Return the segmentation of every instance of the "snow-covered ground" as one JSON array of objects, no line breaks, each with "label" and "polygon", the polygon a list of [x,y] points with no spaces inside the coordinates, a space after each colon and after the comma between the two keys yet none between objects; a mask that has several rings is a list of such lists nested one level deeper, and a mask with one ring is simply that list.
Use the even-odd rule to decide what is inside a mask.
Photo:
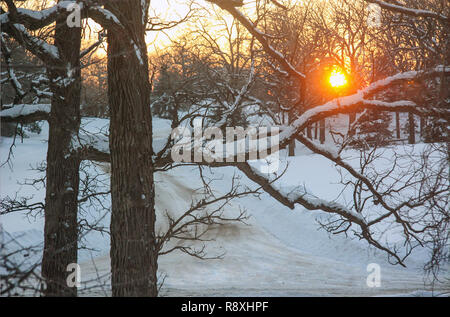
[{"label": "snow-covered ground", "polygon": [[[321,216],[320,212],[307,211],[300,207],[291,210],[264,194],[259,197],[246,197],[235,200],[224,210],[227,215],[237,214],[241,208],[245,208],[249,217],[247,224],[235,223],[215,228],[208,237],[215,240],[207,243],[207,251],[210,256],[224,254],[223,259],[201,260],[177,252],[162,256],[159,260],[160,277],[164,281],[161,291],[162,296],[348,296],[396,295],[427,296],[450,292],[450,285],[438,285],[432,294],[430,288],[424,285],[422,266],[427,255],[424,250],[414,253],[407,263],[407,268],[389,265],[386,255],[369,248],[365,242],[340,236],[330,236],[320,228],[315,218]],[[47,129],[44,125],[42,133],[16,143],[12,165],[5,165],[0,170],[0,185],[1,197],[12,196],[18,191],[24,196],[34,195],[35,201],[44,200],[44,190],[18,184],[40,173],[29,169],[45,159]],[[336,199],[341,189],[336,184],[340,177],[333,165],[321,157],[310,153],[299,144],[295,158],[285,158],[281,152],[282,162],[289,162],[289,169],[283,181],[284,186],[306,185],[308,190],[325,199]],[[164,213],[179,214],[189,206],[195,194],[195,190],[202,187],[197,168],[190,166],[156,174],[156,206],[158,219],[157,228],[164,228]],[[97,252],[80,251],[82,281],[88,281],[109,272],[109,236],[90,232],[85,238],[87,246],[97,248]],[[24,244],[42,242],[43,215],[26,216],[23,212],[1,216],[0,222],[5,232],[16,237]],[[235,174],[242,176],[241,183],[252,187],[252,183],[232,167],[205,169],[205,175],[215,179],[213,187],[219,192],[226,192],[229,188],[230,178]],[[171,129],[167,121],[157,119],[154,123],[155,148],[162,143]],[[367,287],[366,280],[369,274],[367,267],[372,262],[381,266],[381,287]],[[0,161],[5,162],[12,139],[3,137],[0,144]],[[107,125],[107,121],[96,119],[90,121],[87,127],[91,131]],[[107,284],[104,290],[99,287],[90,291],[88,295],[109,295]],[[97,213],[93,211],[85,215],[92,220],[96,218]],[[108,218],[101,221],[108,227]]]}]

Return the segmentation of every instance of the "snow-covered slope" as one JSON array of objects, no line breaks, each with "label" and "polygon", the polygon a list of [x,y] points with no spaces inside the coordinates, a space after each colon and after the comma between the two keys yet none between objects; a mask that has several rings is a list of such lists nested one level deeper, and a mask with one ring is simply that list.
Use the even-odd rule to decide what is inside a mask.
[{"label": "snow-covered slope", "polygon": [[[215,240],[207,243],[207,251],[210,256],[224,254],[223,259],[201,260],[177,252],[162,256],[159,260],[159,271],[164,282],[160,295],[172,296],[181,295],[267,296],[352,295],[424,294],[423,274],[420,268],[425,255],[419,252],[411,259],[407,269],[389,265],[385,255],[367,248],[367,243],[338,236],[329,237],[327,233],[319,229],[316,218],[320,213],[307,211],[299,207],[294,210],[286,208],[264,193],[260,198],[246,197],[234,201],[225,210],[226,215],[234,215],[244,207],[250,217],[246,224],[236,223],[216,228],[210,232],[208,237]],[[35,189],[17,184],[31,178],[35,172],[28,169],[45,159],[46,149],[45,141],[47,132],[45,126],[41,135],[34,135],[17,144],[12,166],[3,166],[0,170],[0,183],[1,197],[12,196],[20,189],[20,195],[33,196],[36,201],[45,198],[42,188]],[[195,197],[195,190],[202,187],[196,167],[182,167],[156,175],[156,205],[158,221],[157,226],[159,231],[166,225],[164,217],[165,211],[175,215],[184,211]],[[309,190],[326,199],[334,199],[340,191],[335,184],[339,176],[332,164],[298,146],[296,158],[289,158],[289,178],[285,179],[286,185],[306,184]],[[88,281],[109,272],[108,236],[93,234],[86,236],[87,245],[96,247],[100,251],[95,253],[81,252],[82,281]],[[43,216],[30,217],[23,214],[11,214],[0,217],[4,230],[17,237],[26,236],[24,243],[36,242],[43,229]],[[229,167],[205,170],[204,175],[215,178],[213,187],[220,193],[229,189],[230,178],[238,171]],[[378,263],[381,267],[381,288],[369,288],[366,283],[368,263]],[[155,145],[162,143],[171,129],[166,120],[154,120]],[[0,158],[3,163],[8,154],[11,139],[3,138],[0,144]],[[105,120],[91,120],[87,128],[92,131],[108,124]],[[88,294],[108,294],[108,280],[105,289],[91,289]],[[450,285],[440,285],[438,292],[450,289]],[[251,182],[242,176],[242,183],[252,186]],[[107,219],[102,222],[107,226]]]},{"label": "snow-covered slope", "polygon": [[[241,224],[232,224],[217,228],[210,233],[208,238],[216,240],[207,243],[209,255],[213,256],[225,252],[222,259],[202,260],[180,253],[174,253],[162,256],[159,260],[159,271],[164,282],[161,292],[161,296],[336,296],[383,295],[413,293],[423,295],[424,286],[420,270],[406,269],[390,266],[382,255],[376,255],[366,250],[362,244],[338,237],[331,239],[322,231],[317,231],[317,226],[313,216],[300,210],[290,211],[269,200],[258,200],[247,198],[235,202],[227,208],[227,214],[238,212],[238,208],[247,205],[250,218],[247,225]],[[195,182],[192,176],[195,172],[184,169],[158,177],[158,181],[164,180],[164,187],[157,186],[157,207],[160,217],[163,210],[171,210],[175,213],[183,209],[190,200]],[[97,272],[109,272],[109,256],[104,256],[83,263],[82,270],[87,280],[96,278]],[[381,265],[381,288],[367,288],[367,264],[375,262]]]}]

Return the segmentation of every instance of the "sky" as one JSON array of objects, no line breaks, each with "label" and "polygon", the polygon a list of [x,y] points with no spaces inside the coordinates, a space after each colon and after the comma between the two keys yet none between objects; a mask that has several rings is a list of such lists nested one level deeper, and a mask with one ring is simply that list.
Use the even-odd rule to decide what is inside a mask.
[{"label": "sky", "polygon": [[[150,17],[156,17],[163,21],[176,21],[182,19],[189,11],[189,1],[184,0],[151,0],[151,6],[149,14]],[[146,37],[147,43],[149,46],[149,51],[153,51],[156,48],[162,48],[170,43],[170,38],[176,37],[185,28],[185,22],[183,24],[162,32],[148,32]],[[195,4],[191,7],[198,8],[201,6],[211,6],[203,0],[195,0]]]},{"label": "sky", "polygon": [[[149,17],[153,17],[153,21],[158,22],[177,21],[184,18],[188,13],[190,8],[198,9],[203,8],[212,8],[211,4],[204,0],[151,0],[149,15]],[[149,53],[155,52],[163,49],[170,44],[171,40],[182,34],[182,33],[191,22],[185,22],[172,28],[161,31],[151,31],[147,32],[146,39]],[[93,21],[89,20],[88,25],[94,32],[89,36],[93,36],[96,39],[95,31],[101,30],[101,27]],[[97,53],[100,55],[106,55],[105,50],[101,50]],[[190,6],[191,1],[195,3]]]}]

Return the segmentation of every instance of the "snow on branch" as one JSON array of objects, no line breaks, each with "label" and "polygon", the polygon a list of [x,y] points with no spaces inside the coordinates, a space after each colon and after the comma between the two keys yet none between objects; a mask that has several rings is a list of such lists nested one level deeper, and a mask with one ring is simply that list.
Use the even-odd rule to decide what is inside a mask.
[{"label": "snow on branch", "polygon": [[91,1],[89,0],[81,2],[69,1],[61,1],[48,9],[44,9],[39,11],[21,8],[17,8],[14,4],[12,0],[7,0],[8,10],[10,11],[0,14],[0,19],[2,30],[9,24],[19,24],[31,31],[40,29],[53,23],[61,15],[71,12],[71,7],[75,2],[82,15],[92,18],[94,21],[100,24],[105,28],[112,29],[123,29],[122,25],[117,17],[108,10],[99,6],[99,1]]},{"label": "snow on branch", "polygon": [[392,4],[385,1],[377,0],[364,0],[367,2],[379,5],[381,7],[390,11],[401,13],[412,16],[418,17],[422,17],[433,18],[441,21],[448,24],[450,22],[450,18],[440,13],[435,12],[427,10],[415,9],[402,6],[396,4]]},{"label": "snow on branch", "polygon": [[5,61],[9,79],[13,87],[16,92],[16,95],[15,102],[22,100],[22,99],[25,95],[25,93],[23,89],[21,84],[17,78],[14,70],[11,65],[12,62],[11,57],[11,51],[7,45],[6,41],[4,39],[3,34],[0,34],[1,46],[1,51],[3,55]]},{"label": "snow on branch", "polygon": [[41,120],[47,120],[50,112],[51,107],[50,104],[18,104],[8,108],[0,111],[0,117],[1,121],[6,122],[17,122],[26,123],[33,122]]},{"label": "snow on branch", "polygon": [[277,188],[267,176],[261,174],[250,166],[248,163],[238,163],[237,166],[246,176],[257,184],[261,186],[262,189],[282,204],[292,209],[298,204],[309,210],[321,210],[328,213],[338,215],[343,218],[350,228],[353,223],[361,228],[360,236],[370,244],[387,253],[392,257],[396,259],[397,263],[404,266],[404,258],[402,258],[395,252],[384,246],[372,237],[369,226],[362,215],[347,208],[339,203],[327,201],[313,196],[307,193],[301,187],[291,190],[289,194],[285,193],[282,188]]},{"label": "snow on branch", "polygon": [[110,11],[106,9],[99,6],[86,6],[86,12],[89,18],[91,18],[96,22],[100,24],[103,27],[107,29],[116,30],[124,30],[124,28],[122,24],[118,18]]},{"label": "snow on branch", "polygon": [[[398,82],[410,80],[426,76],[435,75],[443,71],[450,72],[450,68],[437,67],[430,71],[415,71],[398,74],[378,81],[350,96],[335,99],[321,106],[316,107],[307,111],[303,114],[290,125],[282,128],[280,134],[279,148],[281,149],[287,146],[293,138],[301,138],[300,133],[310,124],[327,117],[341,113],[345,113],[359,109],[363,109],[387,111],[413,112],[419,115],[436,116],[450,120],[450,110],[428,109],[417,106],[414,102],[407,100],[388,102],[377,100],[365,99],[371,97],[376,93]],[[86,159],[90,159],[102,161],[109,161],[109,151],[106,146],[102,146],[99,150],[95,144],[91,146],[92,151],[86,151]],[[168,143],[164,151],[165,155],[157,158],[154,165],[159,167],[169,165],[174,163],[170,156],[170,147]],[[245,147],[241,150],[234,154],[235,160],[231,159],[224,154],[222,161],[229,159],[228,161],[238,162],[238,157],[243,155],[247,156],[252,149],[249,147]],[[267,147],[259,150],[272,152],[271,143],[267,141]],[[205,165],[215,165],[220,166],[228,164],[221,164],[211,163]]]},{"label": "snow on branch", "polygon": [[[53,23],[60,14],[68,12],[69,6],[73,5],[75,1],[60,1],[55,5],[47,9],[44,9],[39,11],[22,8],[16,8],[12,1],[6,1],[8,6],[9,12],[6,12],[0,15],[0,20],[2,24],[9,22],[15,23],[19,23],[23,25],[29,30],[36,30],[47,26]],[[82,7],[82,3],[76,3],[81,7]]]},{"label": "snow on branch", "polygon": [[310,124],[330,116],[357,110],[371,109],[373,110],[388,111],[411,112],[419,115],[434,116],[450,119],[450,112],[447,108],[446,110],[418,107],[413,101],[404,100],[389,102],[367,99],[372,97],[377,93],[397,83],[416,79],[424,77],[437,75],[443,72],[450,73],[450,67],[439,66],[431,70],[423,71],[411,71],[397,74],[375,82],[354,94],[349,96],[337,98],[326,103],[306,111],[289,126],[284,128],[280,133],[280,148],[285,147],[295,135],[299,133]]},{"label": "snow on branch", "polygon": [[[373,110],[393,112],[410,112],[422,116],[435,116],[450,121],[450,110],[442,108],[424,107],[418,105],[412,101],[408,100],[400,100],[391,102],[369,99],[374,97],[375,94],[397,83],[412,80],[429,76],[436,76],[443,72],[450,73],[450,67],[445,67],[439,66],[431,70],[423,71],[413,71],[397,74],[378,81],[352,95],[335,99],[321,105],[308,110],[304,113],[288,126],[281,127],[279,135],[279,141],[276,148],[282,149],[286,147],[293,139],[298,138],[302,131],[311,124],[325,118],[339,114],[353,112],[357,110]],[[240,162],[239,157],[248,157],[252,149],[246,146],[238,149],[237,153],[233,153],[231,158],[222,152],[222,161],[229,161]],[[170,147],[168,143],[164,150],[164,156],[159,155],[155,163],[157,166],[169,165],[173,163],[170,154]],[[260,152],[272,153],[272,142],[262,142],[264,145],[259,148]],[[191,146],[191,151],[194,147],[195,146]]]},{"label": "snow on branch", "polygon": [[412,71],[402,72],[392,76],[387,77],[383,79],[377,81],[371,84],[367,87],[362,90],[365,98],[370,97],[376,93],[387,87],[400,82],[408,81],[430,77],[432,77],[444,73],[449,76],[450,72],[450,67],[448,66],[439,65],[431,69],[419,71]]},{"label": "snow on branch", "polygon": [[[280,149],[284,148],[308,126],[324,118],[343,113],[347,113],[359,110],[375,110],[393,112],[409,112],[424,116],[435,116],[450,121],[450,110],[420,106],[409,100],[400,100],[391,102],[369,99],[374,97],[374,95],[398,83],[428,77],[432,77],[440,74],[443,72],[450,74],[450,67],[437,66],[433,69],[424,71],[411,71],[397,74],[375,82],[363,89],[352,95],[334,99],[322,105],[309,109],[288,126],[281,127],[280,135],[278,144]],[[234,161],[238,161],[239,156],[248,156],[250,148],[244,148],[234,155]],[[261,151],[270,151],[272,146],[267,143],[267,147],[258,149]],[[222,158],[227,160],[227,157]]]},{"label": "snow on branch", "polygon": [[385,217],[392,214],[398,219],[396,220],[401,220],[397,212],[404,206],[404,204],[400,204],[396,206],[392,206],[390,203],[386,202],[382,194],[378,192],[370,179],[356,170],[351,165],[347,163],[336,153],[330,149],[320,144],[318,144],[310,140],[302,134],[299,134],[297,139],[309,149],[315,153],[323,156],[346,170],[354,177],[359,180],[366,185],[368,189],[382,206],[388,211],[388,215],[383,216],[383,218],[378,218],[377,220],[368,222],[370,226],[380,221]]},{"label": "snow on branch", "polygon": [[47,64],[57,65],[61,63],[58,48],[37,37],[30,34],[29,31],[37,30],[49,25],[62,15],[70,12],[70,6],[76,3],[79,7],[83,16],[91,18],[96,22],[102,25],[105,29],[109,29],[115,31],[123,31],[124,28],[117,17],[108,10],[101,7],[98,1],[87,0],[83,2],[67,1],[61,1],[50,8],[38,11],[20,8],[16,8],[12,0],[6,1],[9,11],[0,14],[1,29],[20,43],[25,48]]},{"label": "snow on branch", "polygon": [[326,201],[313,196],[300,187],[290,191],[288,193],[282,188],[277,188],[272,180],[270,180],[268,175],[261,174],[248,163],[238,163],[237,166],[246,176],[257,184],[261,186],[262,189],[278,201],[291,209],[295,209],[295,204],[299,204],[309,210],[322,210],[326,212],[335,213],[339,214],[354,223],[365,226],[366,224],[364,218],[359,214],[355,213],[339,203]]},{"label": "snow on branch", "polygon": [[49,64],[59,64],[60,60],[59,56],[59,52],[56,46],[50,44],[45,41],[34,36],[30,35],[26,28],[22,24],[14,23],[9,23],[3,24],[2,22],[2,31],[13,37],[16,40],[25,48],[33,54],[42,60]]}]

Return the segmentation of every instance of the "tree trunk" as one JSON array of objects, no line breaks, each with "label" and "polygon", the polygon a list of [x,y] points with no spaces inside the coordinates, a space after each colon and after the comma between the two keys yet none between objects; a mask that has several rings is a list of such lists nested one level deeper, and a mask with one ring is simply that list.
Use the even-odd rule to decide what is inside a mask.
[{"label": "tree trunk", "polygon": [[108,91],[110,110],[111,190],[112,204],[111,227],[111,248],[112,296],[157,296],[157,252],[155,244],[155,231],[154,186],[152,156],[152,121],[150,109],[150,91],[147,54],[145,42],[145,27],[142,22],[141,0],[131,0],[111,3],[109,2],[104,6],[119,18],[127,31],[109,32],[108,37]]},{"label": "tree trunk", "polygon": [[323,119],[319,121],[319,133],[320,143],[323,144],[324,144],[325,140],[325,119]]},{"label": "tree trunk", "polygon": [[42,264],[42,274],[46,282],[46,286],[43,291],[45,296],[77,296],[77,289],[68,285],[66,280],[68,276],[67,267],[70,263],[77,263],[77,245],[78,233],[77,222],[79,175],[79,167],[80,161],[78,155],[71,153],[71,147],[72,137],[78,134],[80,123],[80,99],[81,79],[79,55],[80,50],[81,28],[68,28],[65,17],[58,20],[56,25],[54,45],[58,48],[63,67],[59,65],[48,65],[47,69],[53,94],[51,102],[51,112],[49,122],[49,134],[47,158],[45,211],[44,248]]},{"label": "tree trunk", "polygon": [[396,130],[396,138],[399,139],[400,139],[401,136],[400,131],[400,117],[399,112],[396,112],[395,114]]},{"label": "tree trunk", "polygon": [[[291,156],[295,156],[295,138],[291,140],[288,147],[288,156],[293,157]],[[291,109],[288,114],[289,125],[290,124],[294,121],[294,118],[293,113],[294,109]]]},{"label": "tree trunk", "polygon": [[349,117],[348,129],[349,133],[348,133],[350,137],[354,136],[355,131],[352,129],[351,128],[352,124],[355,122],[356,118],[356,114],[357,113],[353,112],[348,115]]},{"label": "tree trunk", "polygon": [[410,112],[409,111],[408,116],[409,132],[408,143],[411,144],[415,144],[415,124],[414,115]]},{"label": "tree trunk", "polygon": [[306,129],[307,137],[308,139],[312,140],[312,129],[310,125],[308,125]]},{"label": "tree trunk", "polygon": [[422,140],[424,136],[424,132],[425,122],[426,122],[424,117],[422,115],[420,118],[420,136]]}]

